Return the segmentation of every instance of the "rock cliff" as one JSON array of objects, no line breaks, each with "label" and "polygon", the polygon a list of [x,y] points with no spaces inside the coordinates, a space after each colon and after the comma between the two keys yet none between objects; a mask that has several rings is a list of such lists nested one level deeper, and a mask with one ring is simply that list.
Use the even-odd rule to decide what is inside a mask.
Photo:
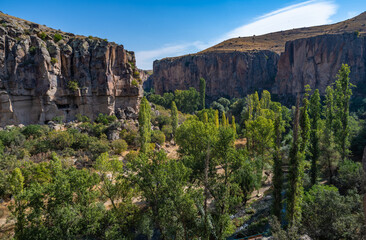
[{"label": "rock cliff", "polygon": [[177,89],[186,89],[192,86],[198,89],[199,77],[205,78],[207,83],[206,93],[209,99],[215,99],[219,97],[243,97],[257,90],[266,89],[277,95],[282,99],[292,99],[295,94],[304,92],[304,85],[309,84],[313,89],[318,88],[323,94],[327,85],[333,82],[342,63],[348,63],[351,67],[351,82],[358,85],[354,92],[366,96],[366,57],[365,48],[366,12],[356,17],[336,24],[289,30],[258,36],[230,39],[196,54],[172,58],[167,58],[154,62],[154,72],[151,79],[152,83],[145,84],[154,87],[156,94]]},{"label": "rock cliff", "polygon": [[304,92],[304,86],[309,84],[312,89],[319,89],[324,95],[326,87],[334,81],[342,63],[348,64],[351,68],[350,78],[352,83],[358,86],[354,91],[361,94],[365,95],[366,71],[366,38],[352,33],[344,33],[346,34],[324,35],[314,37],[295,40],[286,43],[285,51],[281,55],[278,64],[278,71],[275,83],[272,89],[272,93],[283,95],[295,95],[293,94]]},{"label": "rock cliff", "polygon": [[251,52],[213,53],[208,53],[193,55],[189,55],[177,58],[167,58],[160,61],[154,61],[153,85],[156,93],[161,94],[168,91],[173,91],[176,89],[187,89],[190,87],[199,87],[199,78],[202,77],[206,79],[206,95],[212,98],[217,98],[222,96],[229,97],[240,97],[251,91],[270,88],[274,83],[277,70],[277,64],[279,59],[279,55],[270,51],[249,51]]},{"label": "rock cliff", "polygon": [[0,126],[12,124],[19,124],[44,123],[51,120],[55,117],[61,117],[66,121],[73,120],[76,114],[86,115],[92,119],[99,113],[110,114],[132,108],[136,110],[142,94],[141,80],[136,74],[134,53],[126,50],[123,46],[93,37],[85,37],[59,31],[0,13]]}]

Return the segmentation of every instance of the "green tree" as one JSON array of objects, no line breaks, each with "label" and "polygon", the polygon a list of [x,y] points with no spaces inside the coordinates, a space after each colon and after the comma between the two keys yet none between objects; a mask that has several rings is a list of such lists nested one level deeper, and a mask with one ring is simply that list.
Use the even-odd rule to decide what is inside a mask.
[{"label": "green tree", "polygon": [[149,103],[145,97],[143,97],[140,104],[139,118],[138,116],[139,122],[140,142],[141,146],[141,150],[142,152],[146,152],[148,148],[148,143],[150,142],[151,134],[151,127],[150,118],[151,120],[150,111],[150,107]]},{"label": "green tree", "polygon": [[234,139],[238,138],[237,137],[237,132],[235,118],[236,117],[232,116],[232,126],[234,133]]},{"label": "green tree", "polygon": [[300,116],[299,101],[298,97],[295,112],[292,143],[289,155],[289,164],[290,162],[288,180],[287,205],[287,217],[290,227],[298,225],[300,221],[301,217],[301,206],[303,194],[303,168],[304,170],[303,161],[303,153],[301,150],[300,128],[299,121]]},{"label": "green tree", "polygon": [[205,102],[206,86],[206,82],[204,78],[200,78],[199,90],[200,92],[200,101],[201,109],[205,109]]},{"label": "green tree", "polygon": [[282,167],[281,144],[282,134],[284,130],[282,126],[282,115],[281,106],[279,105],[276,110],[276,117],[274,123],[274,138],[275,145],[274,143],[273,164],[273,174],[274,172],[273,181],[273,195],[274,199],[273,204],[273,214],[281,221],[282,199],[283,176]]},{"label": "green tree", "polygon": [[173,136],[177,135],[176,134],[176,131],[178,127],[178,111],[175,103],[173,100],[171,107],[171,119],[173,132]]},{"label": "green tree", "polygon": [[320,153],[319,136],[320,138],[319,127],[319,123],[321,112],[321,107],[319,91],[320,90],[316,89],[310,99],[309,111],[311,118],[310,117],[311,124],[310,141],[310,145],[311,167],[311,183],[313,186],[316,182],[318,175],[318,164]]},{"label": "green tree", "polygon": [[349,76],[350,72],[350,67],[346,64],[342,64],[341,68],[338,73],[337,78],[335,82],[335,97],[336,119],[335,132],[336,142],[339,147],[340,152],[343,160],[347,158],[349,154],[349,147],[350,143],[349,138],[350,133],[349,120],[349,104],[352,93],[352,90],[353,84],[351,84]]},{"label": "green tree", "polygon": [[214,114],[215,120],[214,118],[216,128],[219,128],[219,111],[217,110],[215,110],[215,116]]}]

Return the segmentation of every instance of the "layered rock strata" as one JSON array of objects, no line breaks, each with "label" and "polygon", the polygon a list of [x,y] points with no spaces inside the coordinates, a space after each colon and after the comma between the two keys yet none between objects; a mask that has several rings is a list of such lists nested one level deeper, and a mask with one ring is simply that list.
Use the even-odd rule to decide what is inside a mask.
[{"label": "layered rock strata", "polygon": [[64,121],[74,120],[77,114],[85,115],[93,119],[100,113],[107,114],[113,114],[117,111],[123,111],[129,107],[136,110],[142,94],[141,82],[134,78],[135,57],[133,52],[125,50],[123,46],[93,37],[85,37],[54,30],[50,28],[1,14],[0,21],[0,126],[12,124],[21,124],[44,123],[56,117],[62,117]]}]

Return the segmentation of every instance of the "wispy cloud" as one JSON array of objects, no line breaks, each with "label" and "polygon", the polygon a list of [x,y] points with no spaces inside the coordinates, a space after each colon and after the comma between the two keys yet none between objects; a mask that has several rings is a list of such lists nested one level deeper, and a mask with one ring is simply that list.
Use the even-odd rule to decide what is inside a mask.
[{"label": "wispy cloud", "polygon": [[216,44],[224,40],[231,38],[265,34],[266,33],[295,28],[306,27],[310,26],[327,24],[331,23],[330,17],[336,13],[337,9],[337,5],[332,1],[321,1],[311,0],[276,10],[256,18],[251,22],[226,33],[219,37],[208,42],[203,42],[197,41],[192,43],[167,45],[159,49],[136,52],[137,64],[140,68],[147,69],[152,69],[152,62],[156,59],[171,56],[169,57],[177,56],[202,50],[208,47]]}]

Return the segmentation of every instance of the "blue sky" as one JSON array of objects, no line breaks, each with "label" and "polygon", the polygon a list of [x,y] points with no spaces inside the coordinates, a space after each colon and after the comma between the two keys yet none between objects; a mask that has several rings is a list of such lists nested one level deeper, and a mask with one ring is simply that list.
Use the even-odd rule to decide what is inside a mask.
[{"label": "blue sky", "polygon": [[68,32],[89,36],[97,36],[124,45],[126,49],[135,51],[137,60],[137,67],[144,69],[152,69],[152,64],[155,59],[197,52],[231,37],[257,35],[269,32],[336,22],[352,17],[366,10],[366,0],[314,0],[310,1],[246,0],[151,0],[106,0],[102,1],[92,0],[65,0],[61,1],[23,0],[0,0],[0,11],[5,13]]}]

